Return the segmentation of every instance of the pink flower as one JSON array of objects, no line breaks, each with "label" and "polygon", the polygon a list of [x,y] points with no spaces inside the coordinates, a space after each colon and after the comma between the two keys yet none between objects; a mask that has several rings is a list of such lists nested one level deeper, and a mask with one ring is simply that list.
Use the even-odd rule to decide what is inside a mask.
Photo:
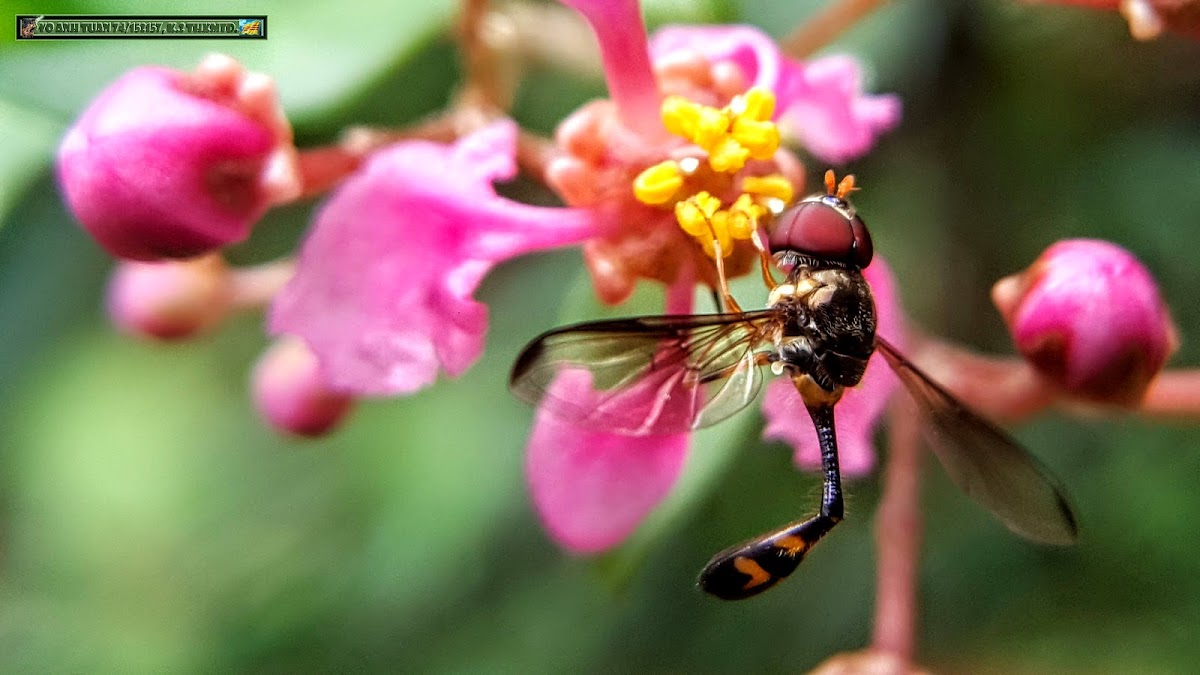
[{"label": "pink flower", "polygon": [[1017,348],[1043,376],[1071,395],[1098,402],[1130,406],[1140,402],[1150,384],[1178,345],[1177,334],[1168,310],[1149,271],[1130,252],[1106,241],[1080,239],[1060,241],[1047,249],[1029,269],[1001,280],[993,287],[993,299],[1008,325]]},{"label": "pink flower", "polygon": [[262,75],[248,74],[230,57],[210,56],[191,75],[157,67],[138,67],[115,82],[87,108],[64,138],[58,153],[58,178],[68,206],[91,235],[114,256],[140,260],[193,257],[242,240],[272,203],[293,197],[299,189],[290,127],[280,111],[271,80]]},{"label": "pink flower", "polygon": [[[765,34],[751,27],[672,27],[661,30],[645,45],[636,1],[569,0],[591,24],[600,44],[612,100],[590,102],[561,124],[556,137],[563,154],[548,166],[547,180],[569,204],[594,210],[598,219],[598,235],[585,243],[584,256],[601,300],[615,304],[629,295],[638,279],[656,279],[668,285],[666,313],[690,313],[694,281],[716,286],[712,253],[683,231],[676,209],[680,203],[705,204],[710,199],[730,217],[768,218],[804,186],[804,168],[789,152],[769,143],[770,120],[775,118],[819,156],[840,161],[865,152],[878,134],[896,123],[900,108],[894,97],[862,96],[857,66],[847,57],[802,64],[785,58]],[[540,409],[529,440],[526,468],[535,507],[553,538],[570,550],[583,553],[603,550],[623,541],[669,492],[682,470],[689,439],[687,434],[633,437],[573,427]],[[866,437],[894,382],[875,367],[863,390],[838,407],[852,468],[865,470],[872,461]],[[802,446],[815,431],[803,433],[782,421],[792,403],[785,394],[768,395],[767,412],[777,420],[769,432]],[[734,237],[722,245],[727,275],[745,274],[757,261],[754,248]],[[894,328],[900,320],[886,272],[878,261],[869,273],[880,278],[881,319]],[[570,398],[588,400],[590,380],[569,372],[553,385],[574,392]],[[742,210],[740,199],[750,199],[748,210]],[[629,397],[651,395],[634,389]],[[648,105],[667,97],[668,105]]]},{"label": "pink flower", "polygon": [[[850,57],[832,57],[804,64],[784,57],[766,34],[750,26],[663,27],[651,38],[648,48],[653,64],[642,55],[632,55],[631,36],[643,35],[636,1],[567,3],[581,10],[599,37],[612,99],[589,103],[568,117],[557,130],[557,141],[564,154],[552,161],[546,172],[547,181],[570,205],[592,208],[598,211],[600,235],[585,244],[584,257],[601,300],[615,305],[629,296],[637,280],[647,278],[672,283],[681,266],[690,266],[703,283],[716,283],[703,256],[695,260],[669,209],[656,208],[634,199],[628,187],[636,175],[664,160],[695,156],[697,148],[680,137],[664,135],[661,109],[645,104],[671,94],[711,106],[721,106],[753,86],[774,94],[775,116],[784,131],[795,135],[814,156],[839,162],[864,154],[878,135],[899,122],[900,106],[897,97],[862,95],[859,68]],[[741,176],[781,176],[797,190],[804,188],[804,168],[792,154],[781,150],[768,160],[750,159]],[[708,180],[705,166],[685,178],[684,190],[706,190],[729,203],[741,193],[742,181]],[[726,264],[732,276],[747,272],[754,259],[748,248],[736,252]],[[657,80],[657,90],[646,91]]]},{"label": "pink flower", "polygon": [[497,196],[491,182],[515,176],[516,126],[503,120],[448,145],[429,142],[402,142],[375,153],[357,173],[344,182],[321,211],[304,244],[293,279],[276,298],[271,309],[270,330],[302,337],[318,358],[323,375],[331,389],[361,395],[407,395],[434,382],[440,369],[452,376],[460,375],[481,356],[487,325],[487,308],[471,297],[486,274],[497,263],[523,253],[579,243],[595,233],[591,211],[528,206]]}]

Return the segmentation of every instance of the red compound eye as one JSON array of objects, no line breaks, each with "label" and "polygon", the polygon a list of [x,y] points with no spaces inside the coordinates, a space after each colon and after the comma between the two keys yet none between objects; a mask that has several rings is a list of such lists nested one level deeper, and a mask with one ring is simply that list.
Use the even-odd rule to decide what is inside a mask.
[{"label": "red compound eye", "polygon": [[853,264],[860,268],[864,268],[868,267],[873,257],[873,246],[870,233],[862,219],[856,214],[850,221],[854,239]]},{"label": "red compound eye", "polygon": [[873,254],[873,248],[868,230],[862,220],[856,215],[847,215],[845,203],[834,197],[809,198],[781,214],[769,238],[769,245],[772,251],[792,250],[817,259],[834,261],[863,268],[869,264]]}]

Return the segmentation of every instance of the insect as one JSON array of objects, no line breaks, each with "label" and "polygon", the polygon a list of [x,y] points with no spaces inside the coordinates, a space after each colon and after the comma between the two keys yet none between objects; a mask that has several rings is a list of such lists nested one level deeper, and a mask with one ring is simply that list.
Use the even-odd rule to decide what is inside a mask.
[{"label": "insect", "polygon": [[[927,441],[955,484],[1015,533],[1038,542],[1063,545],[1076,541],[1077,522],[1060,486],[1041,463],[1002,430],[969,409],[876,334],[876,315],[871,289],[861,273],[874,255],[869,230],[846,198],[854,188],[854,176],[847,176],[837,185],[832,171],[826,174],[826,193],[811,196],[780,214],[765,244],[756,238],[770,289],[766,309],[742,311],[731,295],[719,263],[718,274],[725,312],[711,315],[650,316],[584,323],[551,330],[534,339],[517,358],[509,384],[517,396],[577,425],[632,435],[679,433],[707,426],[725,419],[751,403],[762,384],[762,366],[794,382],[817,432],[822,457],[823,492],[818,515],[786,525],[715,555],[700,574],[699,584],[706,592],[725,599],[742,599],[762,593],[792,573],[810,549],[843,519],[844,508],[834,421],[836,405],[846,388],[859,384],[872,354],[878,351],[922,410]],[[586,376],[597,397],[586,401],[558,385],[559,378]],[[766,265],[771,261],[788,275],[777,284]]]}]

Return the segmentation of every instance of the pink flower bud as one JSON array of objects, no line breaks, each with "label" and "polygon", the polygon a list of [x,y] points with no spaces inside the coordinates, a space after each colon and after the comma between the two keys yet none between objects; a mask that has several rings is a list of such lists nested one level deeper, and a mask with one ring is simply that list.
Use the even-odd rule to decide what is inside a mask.
[{"label": "pink flower bud", "polygon": [[67,203],[77,218],[99,243],[116,257],[141,260],[193,257],[242,240],[271,203],[297,195],[300,187],[290,126],[279,108],[272,82],[266,76],[246,73],[232,58],[211,55],[191,74],[156,67],[141,67],[127,73],[97,97],[66,134],[58,151],[58,178]]},{"label": "pink flower bud", "polygon": [[1154,377],[1177,347],[1177,334],[1167,308],[1150,273],[1131,253],[1113,244],[1097,240],[1076,239],[1059,242],[1047,249],[1029,269],[998,281],[992,291],[993,300],[1009,326],[1017,348],[1041,374],[1072,395],[1091,401],[1129,406],[1138,404]]},{"label": "pink flower bud", "polygon": [[140,336],[167,340],[185,338],[216,324],[228,314],[231,301],[230,272],[219,255],[212,255],[186,261],[140,262],[121,262],[111,278],[107,302],[110,315],[115,324],[128,333]]},{"label": "pink flower bud", "polygon": [[317,358],[299,338],[284,337],[271,346],[261,357],[252,374],[253,397],[260,412],[271,425],[282,431],[297,435],[314,437],[323,435],[333,430],[352,408],[353,398],[349,395],[331,390],[320,372]]}]

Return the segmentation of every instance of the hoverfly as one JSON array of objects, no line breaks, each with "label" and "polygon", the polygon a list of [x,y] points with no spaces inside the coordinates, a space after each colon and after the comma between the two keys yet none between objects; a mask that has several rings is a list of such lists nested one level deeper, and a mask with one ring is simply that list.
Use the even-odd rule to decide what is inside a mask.
[{"label": "hoverfly", "polygon": [[[517,358],[509,384],[517,396],[573,424],[631,435],[666,434],[688,431],[717,423],[752,403],[762,383],[761,366],[792,379],[816,428],[822,456],[823,494],[818,515],[767,533],[715,555],[700,574],[699,586],[722,599],[745,599],[767,590],[792,573],[808,551],[843,519],[844,510],[834,420],[835,407],[845,389],[858,384],[873,353],[879,351],[923,412],[927,441],[955,484],[1014,532],[1036,542],[1065,545],[1076,541],[1077,522],[1060,486],[1043,465],[1003,431],[962,404],[876,333],[876,315],[871,289],[860,271],[872,261],[873,248],[867,227],[845,197],[855,188],[853,175],[836,185],[832,170],[826,174],[826,193],[811,196],[780,214],[765,244],[756,237],[765,279],[771,284],[766,310],[741,311],[729,291],[717,253],[716,262],[726,312],[712,315],[650,316],[584,323],[551,330],[534,339]],[[585,373],[599,399],[584,401],[554,384],[572,371]],[[772,261],[788,275],[783,283],[775,283],[767,264]]]}]

